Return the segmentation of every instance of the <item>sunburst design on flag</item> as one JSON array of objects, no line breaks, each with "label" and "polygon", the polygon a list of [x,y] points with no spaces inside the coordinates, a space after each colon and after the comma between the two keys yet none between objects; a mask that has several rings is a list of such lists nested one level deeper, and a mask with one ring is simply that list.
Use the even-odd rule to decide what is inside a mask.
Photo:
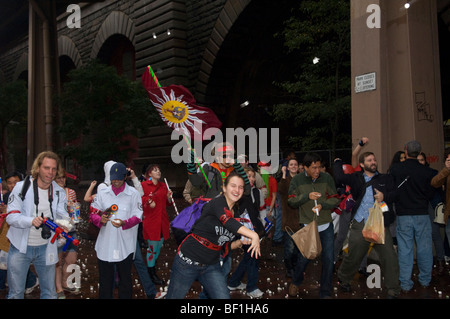
[{"label": "sunburst design on flag", "polygon": [[207,111],[200,110],[190,107],[184,100],[185,94],[177,95],[172,88],[168,94],[164,89],[160,89],[161,96],[154,93],[155,89],[152,90],[148,92],[155,98],[152,100],[153,104],[159,113],[164,122],[170,127],[189,136],[191,131],[187,128],[190,127],[195,134],[203,134],[198,128],[207,123],[195,115],[207,113]]}]

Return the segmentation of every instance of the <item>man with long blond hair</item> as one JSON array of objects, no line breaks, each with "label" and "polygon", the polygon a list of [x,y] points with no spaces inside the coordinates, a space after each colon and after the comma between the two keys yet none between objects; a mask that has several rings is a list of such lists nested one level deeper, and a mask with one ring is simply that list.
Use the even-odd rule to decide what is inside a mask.
[{"label": "man with long blond hair", "polygon": [[63,171],[64,171],[62,166],[61,163],[60,157],[55,153],[51,151],[44,151],[37,155],[32,165],[31,172],[32,178],[34,179],[38,178],[39,170],[42,164],[46,158],[49,159],[54,160],[56,165],[56,170],[53,179],[55,179],[57,175],[62,175]]},{"label": "man with long blond hair", "polygon": [[11,243],[8,258],[8,269],[9,299],[23,299],[24,295],[26,275],[32,262],[39,278],[42,299],[56,299],[55,278],[55,265],[58,261],[57,242],[51,243],[52,234],[50,229],[43,224],[44,218],[54,219],[70,219],[66,207],[66,196],[64,190],[54,181],[58,173],[62,168],[58,155],[50,151],[44,151],[37,156],[32,166],[31,172],[32,176],[28,177],[30,184],[27,189],[23,188],[25,181],[18,182],[9,197],[6,221],[10,226],[7,236]]}]

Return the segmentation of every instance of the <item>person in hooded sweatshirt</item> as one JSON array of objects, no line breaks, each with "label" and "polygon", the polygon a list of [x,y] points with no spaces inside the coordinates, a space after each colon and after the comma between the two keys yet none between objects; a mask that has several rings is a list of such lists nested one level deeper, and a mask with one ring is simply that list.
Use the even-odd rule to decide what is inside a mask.
[{"label": "person in hooded sweatshirt", "polygon": [[110,175],[110,171],[113,165],[117,163],[116,162],[111,160],[104,163],[104,169],[105,177],[104,182],[99,184],[97,188],[97,192],[99,192],[101,190],[106,188],[111,185]]}]

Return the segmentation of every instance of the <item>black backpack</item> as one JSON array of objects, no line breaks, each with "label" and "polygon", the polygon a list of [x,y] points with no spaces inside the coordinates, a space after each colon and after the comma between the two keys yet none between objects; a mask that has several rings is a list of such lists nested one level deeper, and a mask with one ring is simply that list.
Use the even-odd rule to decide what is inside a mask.
[{"label": "black backpack", "polygon": [[25,198],[25,197],[31,183],[31,176],[27,175],[24,180],[24,182],[20,194],[19,192],[19,196],[23,202]]}]

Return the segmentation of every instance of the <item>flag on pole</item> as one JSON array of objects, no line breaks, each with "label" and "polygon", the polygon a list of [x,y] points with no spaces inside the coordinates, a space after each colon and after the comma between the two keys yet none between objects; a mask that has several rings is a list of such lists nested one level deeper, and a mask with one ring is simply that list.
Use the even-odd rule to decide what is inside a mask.
[{"label": "flag on pole", "polygon": [[142,82],[144,87],[147,91],[154,88],[161,87],[161,86],[156,76],[156,75],[150,65],[149,67],[148,65],[147,70],[142,76]]},{"label": "flag on pole", "polygon": [[[210,139],[219,129],[222,124],[212,110],[206,107],[198,106],[192,94],[184,86],[178,85],[170,85],[166,87],[161,87],[151,67],[149,65],[148,72],[144,72],[142,78],[142,82],[152,103],[158,111],[161,118],[169,127],[195,140],[199,140]],[[206,133],[204,132],[209,129]]]}]

